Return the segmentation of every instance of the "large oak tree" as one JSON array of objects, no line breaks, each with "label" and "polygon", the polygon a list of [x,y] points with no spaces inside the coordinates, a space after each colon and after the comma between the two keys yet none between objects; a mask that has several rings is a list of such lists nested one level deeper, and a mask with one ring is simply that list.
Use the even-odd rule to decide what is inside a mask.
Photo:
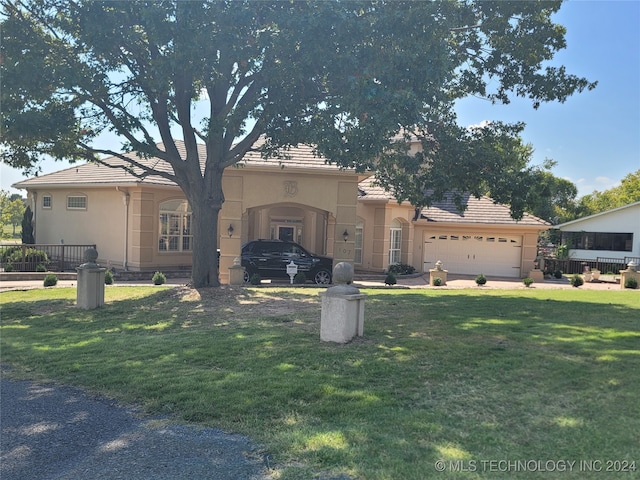
[{"label": "large oak tree", "polygon": [[[224,201],[222,171],[240,162],[246,153],[258,147],[266,159],[285,154],[289,147],[304,143],[315,145],[317,153],[341,166],[379,171],[380,182],[393,189],[398,199],[410,199],[416,206],[427,205],[448,190],[487,194],[511,205],[515,216],[522,212],[528,155],[518,136],[522,127],[496,123],[470,130],[458,127],[453,109],[455,100],[472,94],[505,103],[514,95],[529,98],[535,109],[541,102],[562,101],[574,93],[596,85],[550,64],[556,52],[565,47],[565,29],[551,20],[561,1],[272,1],[154,1],[2,0],[2,161],[31,173],[43,156],[76,160],[100,161],[106,155],[120,157],[142,177],[155,174],[173,180],[183,191],[194,213],[193,282],[196,287],[219,285],[215,250],[219,212]],[[108,149],[96,147],[95,138],[107,131],[120,137],[123,142]],[[404,143],[410,133],[423,140],[424,153],[410,156]],[[121,154],[133,150],[142,158],[156,157],[167,168],[152,168]],[[194,118],[194,104],[207,105],[205,118]],[[181,156],[175,139],[183,140],[187,152]],[[206,158],[200,158],[196,144],[206,145]]]}]

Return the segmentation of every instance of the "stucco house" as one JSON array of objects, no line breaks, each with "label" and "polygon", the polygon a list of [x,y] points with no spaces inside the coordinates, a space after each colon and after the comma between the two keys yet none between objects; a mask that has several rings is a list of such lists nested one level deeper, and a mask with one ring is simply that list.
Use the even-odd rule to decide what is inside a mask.
[{"label": "stucco house", "polygon": [[569,257],[573,259],[588,260],[597,260],[598,258],[617,259],[626,264],[628,259],[640,257],[640,201],[631,204],[561,224],[554,227],[560,230],[562,238],[561,243],[569,247]]},{"label": "stucco house", "polygon": [[[393,263],[406,263],[425,273],[439,259],[451,273],[522,277],[533,267],[539,232],[550,227],[543,221],[528,214],[520,221],[512,220],[507,206],[495,204],[488,198],[469,198],[468,207],[463,213],[457,212],[452,202],[445,201],[417,212],[410,203],[399,203],[374,183],[374,177],[331,165],[313,155],[311,147],[301,146],[290,151],[288,159],[264,161],[255,152],[246,156],[240,167],[226,169],[223,179],[225,201],[219,219],[220,278],[223,283],[228,282],[229,270],[245,242],[260,238],[278,238],[296,241],[314,253],[333,257],[335,263],[342,261],[352,262],[357,271],[382,273]],[[34,215],[34,231],[37,244],[96,244],[100,264],[133,271],[148,271],[191,268],[191,210],[178,186],[163,178],[150,176],[141,180],[123,170],[89,163],[15,183],[14,188],[25,189]],[[114,157],[103,160],[112,165],[121,164],[123,160]]]}]

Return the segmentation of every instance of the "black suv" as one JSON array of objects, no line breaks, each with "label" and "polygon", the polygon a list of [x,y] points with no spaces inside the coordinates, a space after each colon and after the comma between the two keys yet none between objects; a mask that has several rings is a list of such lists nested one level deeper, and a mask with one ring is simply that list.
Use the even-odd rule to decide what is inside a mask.
[{"label": "black suv", "polygon": [[292,260],[298,267],[298,272],[304,273],[307,279],[311,279],[317,284],[331,284],[332,277],[333,259],[328,257],[319,256],[309,252],[295,242],[276,240],[254,240],[242,245],[242,265],[245,269],[245,281],[249,281],[252,275],[259,274],[261,278],[288,277],[287,266]]}]

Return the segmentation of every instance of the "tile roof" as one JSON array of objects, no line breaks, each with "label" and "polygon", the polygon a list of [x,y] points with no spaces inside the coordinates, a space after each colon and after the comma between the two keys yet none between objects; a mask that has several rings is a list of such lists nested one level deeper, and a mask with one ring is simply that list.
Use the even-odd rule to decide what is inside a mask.
[{"label": "tile roof", "polygon": [[[435,202],[429,207],[422,208],[418,219],[429,222],[472,224],[543,226],[549,226],[547,222],[533,215],[525,213],[522,219],[516,220],[511,217],[510,208],[506,205],[496,203],[490,198],[485,196],[478,198],[467,194],[465,200],[467,207],[465,211],[459,212],[451,196],[446,197],[443,201]],[[358,200],[395,201],[393,195],[385,191],[382,187],[375,185],[375,180],[367,179],[359,183],[360,194]]]},{"label": "tile roof", "polygon": [[[102,160],[106,165],[95,163],[79,163],[71,167],[52,173],[34,177],[16,183],[12,186],[16,188],[39,187],[47,187],[101,185],[121,185],[141,183],[147,185],[161,185],[172,186],[176,183],[159,175],[151,175],[141,179],[122,168],[129,165],[118,157],[112,156]],[[301,145],[296,148],[292,148],[288,154],[289,158],[264,160],[258,152],[250,151],[238,165],[247,168],[280,170],[284,168],[321,170],[329,172],[340,172],[339,167],[325,162],[324,158],[318,157],[313,154],[313,147],[306,145]],[[137,157],[135,153],[128,153],[124,155],[140,163],[171,174],[173,170],[169,164],[155,157],[147,159]],[[176,142],[180,153],[184,158],[187,154],[183,142]],[[204,161],[206,152],[205,145],[198,144],[200,156]],[[135,166],[132,171],[139,174],[143,171]],[[163,144],[157,144],[161,149]]]}]

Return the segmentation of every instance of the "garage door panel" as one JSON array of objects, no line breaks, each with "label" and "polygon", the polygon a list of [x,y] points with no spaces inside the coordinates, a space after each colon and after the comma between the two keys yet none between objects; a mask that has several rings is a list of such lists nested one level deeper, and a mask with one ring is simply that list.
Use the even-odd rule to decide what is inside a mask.
[{"label": "garage door panel", "polygon": [[520,276],[521,246],[521,237],[498,236],[494,234],[460,234],[439,233],[427,235],[424,244],[424,272],[434,267],[438,260],[442,261],[444,268],[452,273],[475,275],[481,273],[487,275],[516,277]]}]

